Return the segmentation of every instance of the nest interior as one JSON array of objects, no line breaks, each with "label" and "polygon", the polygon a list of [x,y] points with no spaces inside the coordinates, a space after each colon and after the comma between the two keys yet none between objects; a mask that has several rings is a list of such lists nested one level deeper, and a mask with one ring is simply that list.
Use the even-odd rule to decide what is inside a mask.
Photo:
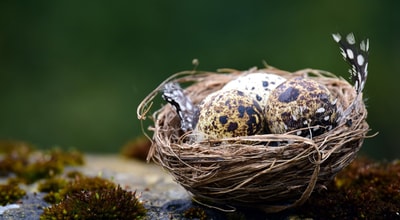
[{"label": "nest interior", "polygon": [[333,129],[311,139],[294,135],[295,131],[285,134],[268,134],[212,140],[197,142],[188,141],[191,133],[183,133],[180,127],[180,121],[174,109],[169,105],[164,105],[153,113],[154,126],[149,129],[154,132],[152,140],[153,144],[148,157],[168,171],[176,181],[191,193],[196,201],[214,207],[234,207],[239,206],[256,207],[262,209],[266,212],[277,212],[304,203],[313,191],[324,188],[327,182],[332,180],[338,172],[348,165],[355,157],[369,131],[369,127],[366,121],[367,111],[362,99],[362,95],[357,96],[353,86],[345,80],[334,75],[320,70],[306,69],[292,73],[273,68],[260,69],[253,69],[246,71],[231,71],[223,73],[201,72],[187,72],[179,73],[164,82],[138,106],[138,115],[142,118],[149,112],[148,107],[157,92],[162,85],[169,81],[175,81],[182,84],[189,83],[185,91],[194,103],[199,103],[209,94],[220,89],[229,81],[241,75],[253,72],[265,72],[280,75],[288,79],[300,76],[309,77],[325,85],[337,99],[337,104],[345,113],[340,116],[338,125]]}]

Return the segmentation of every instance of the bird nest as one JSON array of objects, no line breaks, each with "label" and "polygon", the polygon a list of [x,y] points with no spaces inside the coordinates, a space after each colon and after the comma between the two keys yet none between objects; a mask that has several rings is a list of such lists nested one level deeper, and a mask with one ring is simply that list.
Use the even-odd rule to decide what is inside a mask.
[{"label": "bird nest", "polygon": [[313,191],[324,188],[327,182],[331,181],[335,175],[350,163],[354,159],[369,131],[369,127],[366,121],[367,111],[362,98],[362,92],[358,96],[353,86],[345,80],[325,71],[310,69],[305,69],[291,73],[271,67],[263,69],[253,69],[246,71],[226,70],[218,73],[210,72],[188,71],[178,73],[166,80],[143,100],[138,109],[138,117],[143,120],[149,113],[153,100],[164,85],[169,82],[176,82],[187,86],[184,90],[186,95],[196,104],[200,103],[207,95],[222,88],[226,83],[242,75],[254,72],[264,72],[280,75],[287,79],[300,76],[309,77],[326,86],[337,100],[338,109],[342,109],[342,113],[339,117],[338,124],[335,128],[315,137],[307,138],[295,135],[296,131],[283,134],[267,134],[208,140],[197,142],[190,141],[191,132],[182,132],[180,125],[180,120],[175,110],[169,105],[164,105],[149,117],[155,122],[149,129],[154,133],[152,139],[153,143],[148,157],[165,169],[172,175],[177,182],[192,194],[194,200],[207,205],[227,209],[238,207],[256,207],[268,212],[277,212],[292,207],[300,205],[305,202]]}]

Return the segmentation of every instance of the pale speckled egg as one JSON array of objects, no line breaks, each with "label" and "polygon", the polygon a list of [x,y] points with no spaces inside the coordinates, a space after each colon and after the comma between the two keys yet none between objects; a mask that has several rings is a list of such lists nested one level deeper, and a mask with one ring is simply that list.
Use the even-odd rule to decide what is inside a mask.
[{"label": "pale speckled egg", "polygon": [[259,103],[263,108],[266,104],[269,96],[272,91],[278,86],[286,80],[286,78],[280,76],[275,74],[259,72],[251,73],[237,78],[227,83],[221,90],[230,90],[235,89],[243,92],[249,95],[259,102]]},{"label": "pale speckled egg", "polygon": [[280,85],[271,93],[265,109],[265,116],[267,125],[271,133],[284,133],[301,128],[311,127],[310,129],[298,130],[295,134],[306,137],[317,136],[335,127],[337,123],[338,112],[337,114],[336,100],[327,88],[327,87],[309,78],[298,77],[288,80]]},{"label": "pale speckled egg", "polygon": [[229,137],[248,136],[258,134],[264,132],[264,115],[262,107],[252,97],[245,95],[242,91],[236,90],[220,90],[207,96],[199,106],[199,114],[196,127],[196,131],[204,135],[203,137],[213,139]]}]

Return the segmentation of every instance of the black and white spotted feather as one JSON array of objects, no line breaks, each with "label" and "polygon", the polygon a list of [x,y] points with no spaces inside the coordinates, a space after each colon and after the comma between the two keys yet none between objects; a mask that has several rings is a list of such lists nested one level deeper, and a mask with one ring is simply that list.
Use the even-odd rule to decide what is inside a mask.
[{"label": "black and white spotted feather", "polygon": [[194,117],[198,111],[196,106],[192,102],[189,97],[185,95],[183,90],[177,82],[171,82],[164,85],[163,91],[162,98],[169,103],[174,107],[181,121],[181,128],[184,132],[189,131],[194,129]]},{"label": "black and white spotted feather", "polygon": [[341,53],[344,59],[349,63],[351,67],[350,67],[349,71],[351,75],[351,79],[357,92],[357,94],[361,93],[364,88],[366,81],[368,73],[368,59],[369,41],[368,39],[364,40],[358,45],[356,41],[353,33],[348,34],[344,39],[340,34],[332,34],[334,40],[339,44]]}]

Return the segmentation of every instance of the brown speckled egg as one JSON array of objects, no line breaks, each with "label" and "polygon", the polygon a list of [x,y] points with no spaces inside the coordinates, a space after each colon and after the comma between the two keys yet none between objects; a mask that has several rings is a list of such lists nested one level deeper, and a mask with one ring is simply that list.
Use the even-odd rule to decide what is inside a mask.
[{"label": "brown speckled egg", "polygon": [[301,128],[310,127],[310,129],[299,130],[295,134],[306,137],[317,136],[335,127],[338,114],[337,115],[336,100],[325,86],[309,78],[298,77],[288,80],[280,85],[271,93],[265,109],[265,116],[268,127],[271,133],[284,133]]},{"label": "brown speckled egg", "polygon": [[262,133],[264,129],[264,116],[262,108],[251,96],[246,95],[242,92],[237,90],[221,90],[207,96],[200,105],[198,121],[196,127],[196,131],[202,133],[204,138],[220,138],[242,136],[247,136]]}]

